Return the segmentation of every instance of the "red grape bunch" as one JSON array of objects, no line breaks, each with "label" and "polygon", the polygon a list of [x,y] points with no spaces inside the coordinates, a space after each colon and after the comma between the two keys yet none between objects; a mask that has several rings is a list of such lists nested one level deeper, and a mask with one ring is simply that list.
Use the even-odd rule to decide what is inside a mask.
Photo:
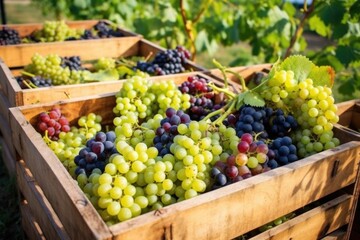
[{"label": "red grape bunch", "polygon": [[48,112],[43,112],[39,114],[37,127],[42,136],[47,135],[47,137],[51,140],[58,140],[60,132],[69,132],[70,130],[69,122],[66,117],[62,115],[60,109],[58,108],[54,108]]}]

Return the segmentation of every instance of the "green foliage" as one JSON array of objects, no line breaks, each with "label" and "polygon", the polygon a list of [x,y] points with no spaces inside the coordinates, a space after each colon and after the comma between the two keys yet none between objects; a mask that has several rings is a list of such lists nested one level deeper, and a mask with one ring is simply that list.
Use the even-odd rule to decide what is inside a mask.
[{"label": "green foliage", "polygon": [[[298,9],[291,2],[280,0],[257,0],[251,1],[241,0],[223,1],[206,0],[202,1],[176,0],[139,1],[135,0],[110,0],[106,1],[90,0],[32,0],[38,3],[45,12],[54,12],[59,18],[63,17],[75,19],[108,19],[115,22],[121,26],[141,34],[167,48],[173,48],[177,45],[183,45],[190,49],[194,56],[199,52],[206,51],[212,54],[217,51],[219,45],[229,46],[242,41],[250,44],[254,58],[267,62],[273,62],[280,58],[284,58],[293,53],[304,54],[317,65],[330,65],[337,71],[337,80],[342,81],[340,93],[352,94],[356,89],[360,90],[359,84],[352,84],[350,88],[347,79],[356,83],[359,81],[357,75],[360,62],[360,0],[313,0],[311,5],[304,5],[303,9]],[[331,44],[317,52],[307,51],[307,42],[302,33],[308,30],[330,40]],[[234,59],[233,64],[245,61],[243,57],[239,55],[239,60]],[[351,78],[345,78],[342,74],[343,70],[350,74]]]}]

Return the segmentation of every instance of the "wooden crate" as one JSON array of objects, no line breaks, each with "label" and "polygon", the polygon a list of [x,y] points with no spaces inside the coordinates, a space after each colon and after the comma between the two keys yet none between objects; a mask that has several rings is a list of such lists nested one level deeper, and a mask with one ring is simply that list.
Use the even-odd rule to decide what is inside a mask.
[{"label": "wooden crate", "polygon": [[[243,66],[233,67],[227,68],[230,70],[237,73],[241,76],[244,74],[248,75],[251,74],[251,76],[249,79],[253,77],[254,76],[256,72],[260,72],[266,74],[270,71],[272,65],[270,64],[257,64],[259,65]],[[211,70],[206,70],[204,73],[212,77],[223,79],[224,78],[222,72],[218,69],[209,69]],[[235,83],[240,84],[240,79],[238,79],[236,75],[229,73],[227,73],[228,80]]]},{"label": "wooden crate", "polygon": [[[83,60],[91,59],[92,55],[96,54],[96,52],[102,52],[105,57],[112,57],[111,49],[103,48],[105,47],[109,47],[108,42],[113,44],[114,49],[120,44],[126,44],[126,40],[131,42],[134,39],[141,38],[142,36],[118,27],[118,30],[125,36],[123,37],[100,39],[84,40],[80,40],[57,42],[31,43],[25,43],[14,45],[8,45],[0,46],[0,55],[1,57],[9,67],[21,67],[30,63],[34,53],[38,53],[44,55],[48,54],[50,51],[62,55],[60,56],[81,55]],[[6,26],[16,30],[19,32],[20,37],[25,37],[29,35],[33,32],[42,28],[44,24],[38,23],[34,23],[30,24],[18,24],[0,25],[1,28]],[[99,20],[86,20],[84,21],[65,21],[69,26],[70,28],[79,29],[89,29],[95,25]],[[82,51],[79,47],[85,44],[90,46]],[[105,20],[105,21],[110,23],[109,21]],[[112,40],[117,40],[113,42]]]},{"label": "wooden crate", "polygon": [[338,108],[339,122],[337,123],[341,126],[339,126],[343,131],[347,131],[354,136],[354,140],[360,141],[360,99],[355,99],[357,100],[352,100],[336,104]]},{"label": "wooden crate", "polygon": [[[71,98],[100,94],[114,91],[122,85],[118,81],[111,81],[91,83],[56,86],[33,89],[21,89],[14,76],[19,75],[19,70],[14,69],[10,70],[5,62],[0,62],[0,72],[1,90],[9,102],[11,107],[37,103],[41,103]],[[152,52],[154,55],[155,53],[166,50],[159,46],[139,37],[138,37],[127,40],[121,39],[106,39],[101,48],[94,48],[91,43],[83,44],[77,46],[77,51],[65,52],[63,47],[60,49],[48,49],[47,54],[52,53],[58,53],[63,56],[73,55],[75,53],[83,58],[83,56],[88,56],[83,60],[95,60],[110,54],[112,57],[147,56]],[[198,66],[191,62],[185,67],[190,71],[204,71],[202,67]]]},{"label": "wooden crate", "polygon": [[[153,211],[121,223],[109,227],[104,222],[56,156],[47,146],[41,137],[33,127],[36,117],[40,112],[49,110],[54,107],[59,107],[64,115],[72,122],[76,121],[79,117],[92,112],[101,115],[105,124],[111,124],[113,117],[112,109],[115,104],[114,93],[74,100],[65,100],[60,102],[10,108],[10,120],[14,144],[19,154],[27,164],[29,169],[59,218],[70,238],[76,239],[231,239],[248,232],[279,217],[285,215],[341,189],[349,186],[353,189],[357,178],[360,158],[360,142],[354,142],[347,133],[340,132],[335,134],[344,143],[333,149],[322,152],[293,163],[233,184],[182,202],[165,207],[158,211]],[[353,203],[349,209],[345,209],[343,214],[347,213],[347,219],[351,219]]]}]

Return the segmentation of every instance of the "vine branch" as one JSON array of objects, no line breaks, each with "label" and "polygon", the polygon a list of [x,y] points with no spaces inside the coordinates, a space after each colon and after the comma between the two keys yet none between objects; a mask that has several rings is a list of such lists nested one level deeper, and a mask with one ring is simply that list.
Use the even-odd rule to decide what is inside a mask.
[{"label": "vine branch", "polygon": [[186,15],[186,12],[184,6],[184,1],[182,0],[180,0],[180,11],[182,19],[184,25],[185,31],[190,40],[191,48],[190,50],[192,54],[192,60],[194,60],[196,55],[195,37],[192,31],[193,25],[197,22],[198,22],[205,12],[206,10],[213,0],[208,1],[200,10],[196,16],[191,20],[188,19]]},{"label": "vine branch", "polygon": [[294,34],[291,39],[290,44],[290,45],[287,49],[283,59],[285,59],[288,57],[289,57],[296,42],[301,35],[306,21],[314,10],[315,8],[315,4],[316,0],[313,0],[309,8],[307,8],[307,1],[305,0],[303,10],[304,8],[304,13],[300,21],[299,25],[298,25]]}]

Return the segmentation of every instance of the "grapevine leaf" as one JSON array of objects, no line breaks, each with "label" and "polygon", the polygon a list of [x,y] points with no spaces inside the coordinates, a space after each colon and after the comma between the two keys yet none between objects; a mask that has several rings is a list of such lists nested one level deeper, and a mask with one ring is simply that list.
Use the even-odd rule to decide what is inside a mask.
[{"label": "grapevine leaf", "polygon": [[236,110],[239,110],[243,103],[243,101],[245,97],[248,93],[248,91],[244,92],[238,94],[236,99],[236,103],[235,106]]},{"label": "grapevine leaf", "polygon": [[261,107],[265,106],[265,102],[263,98],[256,92],[248,91],[246,95],[244,97],[244,103],[249,105],[252,106],[257,107]]},{"label": "grapevine leaf", "polygon": [[278,70],[290,70],[294,72],[294,76],[295,80],[300,81],[302,81],[306,79],[312,70],[315,65],[307,58],[304,56],[298,55],[294,55],[285,59],[280,65],[279,69],[275,69]]},{"label": "grapevine leaf", "polygon": [[334,83],[335,73],[334,69],[332,67],[328,66],[323,66],[317,67],[319,66],[314,66],[312,70],[309,74],[308,77],[312,79],[315,86],[325,86],[332,87]]},{"label": "grapevine leaf", "polygon": [[91,72],[85,75],[83,80],[86,82],[91,82],[110,81],[119,80],[119,75],[117,70],[115,69],[111,69],[109,70],[101,70],[97,72],[91,73]]}]

